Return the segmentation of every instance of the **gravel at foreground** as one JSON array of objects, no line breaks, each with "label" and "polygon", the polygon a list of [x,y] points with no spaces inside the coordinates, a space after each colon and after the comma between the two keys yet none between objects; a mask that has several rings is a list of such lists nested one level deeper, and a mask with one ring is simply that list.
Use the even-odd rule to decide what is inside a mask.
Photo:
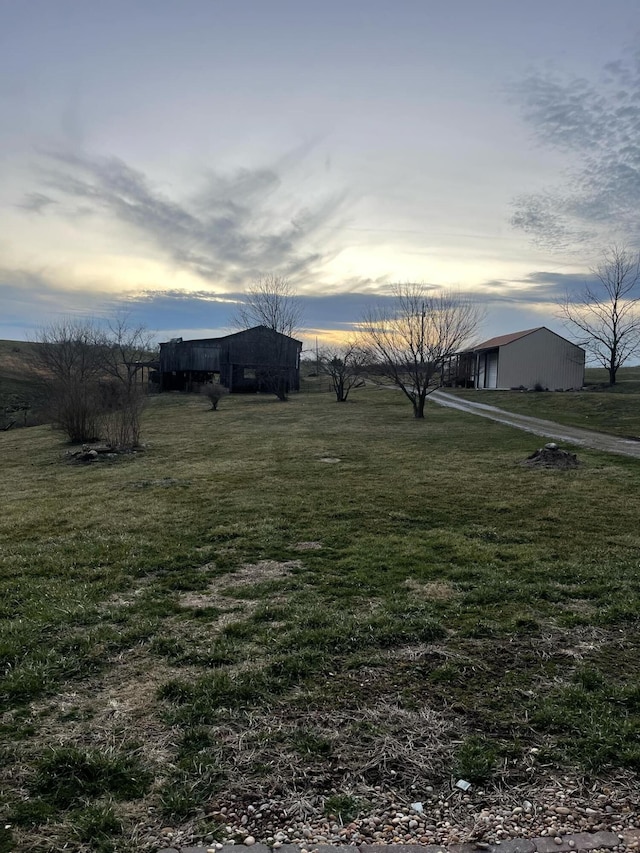
[{"label": "gravel at foreground", "polygon": [[580,833],[613,833],[620,842],[613,849],[640,849],[640,790],[631,786],[623,791],[595,783],[589,790],[561,779],[546,788],[527,792],[526,788],[488,792],[472,787],[467,793],[455,788],[437,792],[427,787],[416,792],[415,802],[378,788],[351,794],[362,805],[360,816],[350,821],[342,821],[335,815],[318,814],[318,806],[304,799],[286,805],[272,798],[251,803],[231,796],[217,802],[206,814],[207,820],[220,826],[219,832],[197,837],[184,828],[165,827],[158,847],[180,849],[195,844],[206,845],[202,849],[221,849],[221,841],[250,845],[262,843],[276,849],[288,844],[296,844],[311,851],[319,845],[415,844],[447,847],[468,842],[479,851],[498,844],[514,839],[548,839],[552,850],[587,849],[572,842],[569,836]]}]

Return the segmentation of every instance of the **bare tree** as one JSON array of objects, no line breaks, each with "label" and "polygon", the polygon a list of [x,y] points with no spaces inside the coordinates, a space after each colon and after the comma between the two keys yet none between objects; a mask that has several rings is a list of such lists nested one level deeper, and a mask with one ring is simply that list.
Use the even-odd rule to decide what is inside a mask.
[{"label": "bare tree", "polygon": [[257,278],[247,292],[246,300],[237,309],[233,321],[237,328],[245,329],[255,326],[262,326],[279,334],[271,336],[272,340],[269,346],[269,358],[260,368],[260,382],[281,400],[286,401],[288,397],[290,368],[287,364],[291,342],[277,335],[293,337],[300,332],[303,317],[302,306],[289,279],[269,272]]},{"label": "bare tree", "polygon": [[238,307],[233,321],[236,326],[243,329],[258,325],[262,325],[287,336],[294,336],[299,333],[303,315],[302,306],[289,279],[269,272],[261,276],[255,280],[247,292],[246,301]]},{"label": "bare tree", "polygon": [[145,326],[133,324],[129,315],[123,312],[108,322],[106,328],[97,334],[95,341],[103,374],[102,388],[105,406],[103,436],[114,447],[137,447],[140,442],[141,416],[147,398],[146,389],[142,383],[141,364],[150,358],[153,348],[152,340]]},{"label": "bare tree", "polygon": [[96,344],[97,329],[91,321],[68,318],[54,322],[40,330],[36,338],[36,345],[32,347],[33,366],[42,386],[46,402],[45,411],[53,423],[66,432],[71,442],[85,442],[100,438],[101,426],[100,420],[101,410],[99,380],[102,374],[100,351]]},{"label": "bare tree", "polygon": [[137,382],[135,365],[149,353],[149,344],[143,328],[129,326],[126,316],[119,316],[102,330],[91,320],[65,319],[55,322],[40,330],[32,349],[33,367],[45,392],[47,413],[53,423],[65,431],[72,442],[86,442],[104,438],[115,447],[132,447],[139,443],[141,413],[145,390]]},{"label": "bare tree", "polygon": [[424,418],[424,409],[427,395],[441,385],[443,368],[447,359],[465,346],[476,333],[483,318],[483,312],[479,306],[452,292],[434,291],[422,284],[406,283],[394,285],[394,302],[388,310],[381,309],[369,311],[361,325],[361,341],[368,353],[373,370],[380,377],[400,389],[411,402],[415,418]]},{"label": "bare tree", "polygon": [[366,355],[360,346],[352,340],[341,347],[324,349],[319,355],[319,370],[329,378],[332,390],[336,395],[337,402],[346,402],[351,390],[364,384],[363,372]]},{"label": "bare tree", "polygon": [[591,270],[598,281],[597,285],[586,284],[581,294],[575,297],[567,294],[560,307],[565,323],[574,333],[577,342],[587,350],[596,361],[608,371],[610,384],[615,385],[618,369],[633,355],[640,350],[640,256],[623,246],[614,244],[603,251],[601,262]]}]

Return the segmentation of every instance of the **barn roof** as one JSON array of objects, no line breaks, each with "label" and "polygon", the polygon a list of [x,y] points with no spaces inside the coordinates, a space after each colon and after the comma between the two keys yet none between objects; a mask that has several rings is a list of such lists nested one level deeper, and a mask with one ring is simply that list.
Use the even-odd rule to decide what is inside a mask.
[{"label": "barn roof", "polygon": [[531,329],[494,337],[478,344],[472,348],[473,351],[477,351],[501,347],[535,332],[545,327],[536,327]]},{"label": "barn roof", "polygon": [[180,339],[170,341],[159,344],[161,347],[170,344],[183,344],[187,345],[200,344],[212,344],[224,341],[236,337],[245,335],[256,331],[260,329],[265,329],[270,332],[280,335],[294,341],[302,346],[302,342],[288,335],[276,331],[264,325],[258,325],[247,329],[243,329],[223,336],[209,338],[184,340]]}]

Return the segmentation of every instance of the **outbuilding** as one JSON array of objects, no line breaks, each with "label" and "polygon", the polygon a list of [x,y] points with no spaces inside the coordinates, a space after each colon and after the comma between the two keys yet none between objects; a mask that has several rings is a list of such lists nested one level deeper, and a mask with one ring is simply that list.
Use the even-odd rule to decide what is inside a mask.
[{"label": "outbuilding", "polygon": [[175,339],[160,344],[159,377],[161,391],[174,390],[190,391],[210,382],[218,382],[233,393],[250,393],[260,391],[272,391],[276,385],[286,391],[299,391],[299,371],[302,342],[264,326],[257,326],[230,335],[214,338],[190,340]]},{"label": "outbuilding", "polygon": [[491,338],[453,357],[445,369],[447,384],[487,389],[532,389],[565,390],[581,388],[584,384],[585,350],[544,326]]}]

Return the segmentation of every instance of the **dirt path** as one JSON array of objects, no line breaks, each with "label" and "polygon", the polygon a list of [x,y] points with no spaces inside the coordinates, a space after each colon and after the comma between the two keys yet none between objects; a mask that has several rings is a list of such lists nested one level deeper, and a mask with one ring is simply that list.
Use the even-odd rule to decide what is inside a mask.
[{"label": "dirt path", "polygon": [[513,413],[485,404],[461,399],[442,391],[434,391],[427,399],[437,404],[480,416],[538,435],[559,441],[597,450],[633,457],[640,459],[640,442],[612,435],[559,424],[551,421]]}]

